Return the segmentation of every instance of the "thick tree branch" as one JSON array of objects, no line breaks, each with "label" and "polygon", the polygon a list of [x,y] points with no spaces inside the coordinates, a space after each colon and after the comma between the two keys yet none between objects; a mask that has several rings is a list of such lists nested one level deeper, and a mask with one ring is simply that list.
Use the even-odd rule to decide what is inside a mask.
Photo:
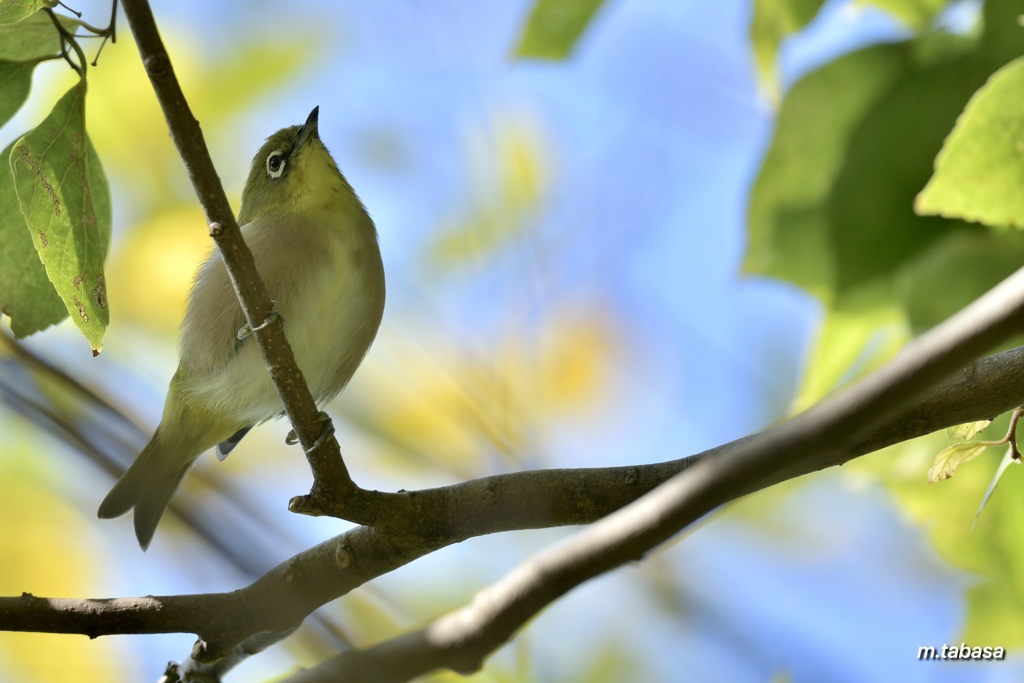
[{"label": "thick tree branch", "polygon": [[[851,445],[875,438],[872,427],[893,422],[888,416],[954,371],[969,364],[976,355],[1022,331],[1024,324],[1024,272],[1023,268],[958,313],[907,346],[885,367],[778,427],[741,442],[720,457],[706,458],[626,507],[605,517],[561,544],[540,553],[476,596],[471,604],[441,618],[425,628],[360,652],[348,652],[288,679],[288,683],[314,683],[338,680],[404,681],[440,667],[463,673],[478,670],[485,658],[510,639],[518,629],[549,604],[582,583],[627,562],[642,559],[646,553],[721,504],[755,490],[852,459]],[[1019,354],[1005,377],[1019,379],[1023,371]],[[977,384],[977,375],[970,371],[959,378],[960,383]],[[396,673],[394,661],[404,663]]]},{"label": "thick tree branch", "polygon": [[358,523],[379,524],[395,519],[394,508],[383,493],[361,491],[352,481],[343,461],[338,443],[333,434],[321,447],[311,450],[325,427],[284,334],[281,318],[277,315],[271,324],[261,325],[272,317],[272,302],[241,233],[208,151],[198,122],[193,115],[179,85],[147,0],[122,0],[122,6],[138,47],[142,61],[161,106],[172,138],[183,161],[208,221],[211,235],[216,241],[250,327],[257,330],[255,338],[266,366],[282,400],[285,410],[306,453],[314,478],[313,490],[292,509],[310,514],[330,513]]},{"label": "thick tree branch", "polygon": [[[589,523],[627,504],[697,462],[728,460],[769,440],[782,427],[726,444],[691,457],[652,465],[570,470],[545,470],[493,476],[447,487],[402,494],[435,524],[431,533],[418,533],[413,526],[406,530],[359,527],[290,558],[243,590],[222,594],[110,600],[51,600],[24,597],[0,598],[0,630],[96,634],[191,631],[202,638],[194,653],[197,660],[210,661],[237,653],[252,637],[272,633],[285,634],[319,606],[432,551],[475,536],[509,530]],[[848,443],[829,450],[829,461],[815,461],[815,465],[839,464],[869,452],[956,424],[990,418],[1024,403],[1024,351],[1022,347],[978,361],[907,408],[887,417],[883,423]],[[444,646],[445,665],[462,670],[489,653],[479,645],[498,646],[521,622],[505,620],[482,637],[465,639],[477,649],[453,655],[451,643]],[[443,629],[402,638],[402,647],[438,645],[436,633],[453,633]],[[436,662],[435,654],[408,652],[408,662]],[[375,660],[373,650],[341,657],[357,658],[362,666]],[[547,601],[556,597],[550,590],[543,594]],[[394,642],[379,652],[393,652]],[[730,484],[733,498],[741,494]],[[642,556],[644,549],[629,556]]]}]

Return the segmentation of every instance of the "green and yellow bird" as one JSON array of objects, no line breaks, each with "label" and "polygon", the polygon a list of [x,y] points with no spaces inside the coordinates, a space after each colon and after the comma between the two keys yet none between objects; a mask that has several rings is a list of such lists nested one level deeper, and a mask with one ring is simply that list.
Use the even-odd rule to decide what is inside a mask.
[{"label": "green and yellow bird", "polygon": [[[244,190],[238,220],[258,270],[284,322],[284,329],[298,364],[318,405],[323,405],[345,388],[373,341],[382,318],[385,299],[385,279],[375,226],[359,198],[340,171],[318,135],[318,111],[315,107],[303,125],[285,128],[269,137],[254,158]],[[252,427],[284,412],[254,339],[239,333],[247,325],[219,251],[214,249],[197,271],[180,331],[179,366],[169,385],[161,422],[149,443],[100,504],[99,518],[116,518],[134,509],[135,534],[144,551],[150,544],[157,525],[179,483],[201,453],[215,446],[221,460]]]}]

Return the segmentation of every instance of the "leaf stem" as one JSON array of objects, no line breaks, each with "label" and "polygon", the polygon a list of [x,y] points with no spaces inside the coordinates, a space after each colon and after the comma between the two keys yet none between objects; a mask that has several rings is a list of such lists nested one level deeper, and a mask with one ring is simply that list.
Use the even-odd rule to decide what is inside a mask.
[{"label": "leaf stem", "polygon": [[1024,407],[1019,407],[1013,411],[1007,433],[1004,441],[1009,444],[1012,458],[1016,461],[1021,461],[1021,454],[1018,448],[1016,433],[1018,423],[1024,413]]},{"label": "leaf stem", "polygon": [[[87,61],[83,51],[77,41],[75,35],[66,29],[60,21],[57,14],[51,8],[46,8],[45,11],[60,34],[62,49],[61,55],[76,72],[83,81],[86,75]],[[68,44],[73,49],[79,60],[77,64],[71,57],[67,50]]]}]

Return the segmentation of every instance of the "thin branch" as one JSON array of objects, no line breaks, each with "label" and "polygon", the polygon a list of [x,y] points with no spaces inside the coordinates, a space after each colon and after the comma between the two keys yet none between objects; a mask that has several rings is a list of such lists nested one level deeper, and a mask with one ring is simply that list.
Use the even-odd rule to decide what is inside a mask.
[{"label": "thin branch", "polygon": [[371,527],[357,527],[347,533],[311,548],[280,564],[242,590],[213,594],[103,599],[50,599],[24,594],[19,597],[0,598],[0,630],[59,633],[77,633],[91,636],[133,633],[197,633],[200,637],[193,655],[199,661],[214,661],[232,654],[243,643],[262,633],[283,633],[298,626],[314,609],[375,577],[407,563],[435,549],[435,545],[410,543],[408,538],[392,536]]},{"label": "thin branch", "polygon": [[[101,634],[160,632],[189,632],[201,635],[193,656],[206,663],[235,653],[250,637],[265,633],[284,633],[319,606],[432,551],[475,536],[515,529],[590,523],[636,499],[676,473],[700,463],[726,461],[763,443],[773,444],[773,433],[781,427],[686,458],[653,465],[571,470],[545,470],[493,476],[448,487],[402,494],[422,504],[424,514],[449,513],[431,535],[418,535],[414,530],[357,528],[292,557],[244,589],[230,593],[111,601],[0,598],[0,630]],[[907,408],[888,416],[883,424],[829,454],[834,465],[887,446],[962,423],[991,418],[1024,403],[1024,351],[1024,346],[978,361]],[[476,651],[466,661],[480,660],[487,652]],[[367,661],[367,655],[342,655]],[[739,495],[735,486],[728,486],[734,497]],[[408,661],[433,661],[417,656]],[[503,621],[505,632],[515,631]]]},{"label": "thin branch", "polygon": [[79,19],[81,19],[83,13],[72,8],[66,4],[62,1],[58,0],[57,4],[75,15]]},{"label": "thin branch", "polygon": [[78,400],[86,404],[100,409],[107,415],[129,429],[135,430],[144,438],[144,430],[140,422],[129,417],[121,410],[113,405],[110,400],[57,366],[29,350],[6,333],[0,331],[0,343],[17,362],[57,383],[65,391],[73,392]]},{"label": "thin branch", "polygon": [[[198,122],[193,115],[179,85],[147,0],[122,0],[122,6],[138,47],[141,58],[163,111],[171,134],[207,218],[211,235],[217,243],[249,326],[253,329],[272,318],[272,303],[245,242],[211,159]],[[384,493],[361,491],[353,482],[342,459],[339,445],[333,435],[320,447],[312,449],[324,428],[319,412],[285,337],[280,316],[273,316],[273,321],[261,327],[254,335],[266,366],[284,405],[285,410],[306,453],[315,479],[310,494],[292,508],[310,514],[332,514],[360,524],[399,523],[401,518]]]},{"label": "thin branch", "polygon": [[74,12],[78,18],[77,22],[80,26],[93,34],[92,36],[81,36],[84,37],[100,37],[104,39],[104,44],[108,38],[112,43],[116,43],[116,27],[117,5],[117,0],[112,0],[111,5],[111,17],[108,26],[104,28],[95,27],[81,20],[81,13],[73,10],[64,5],[70,11]]},{"label": "thin branch", "polygon": [[1024,408],[1019,407],[1012,413],[1010,422],[1005,439],[1005,443],[1009,443],[1009,450],[1010,456],[1016,461],[1021,461],[1021,454],[1018,446],[1017,437],[1017,430],[1018,424],[1024,412]]},{"label": "thin branch", "polygon": [[[74,34],[64,27],[56,13],[49,7],[44,10],[57,30],[61,40],[61,55],[76,72],[80,78],[84,79],[86,75],[87,63],[84,53],[78,43]],[[70,45],[79,59],[77,64],[71,57],[66,48]]]},{"label": "thin branch", "polygon": [[[0,350],[10,354],[10,359],[0,352],[0,404],[6,405],[45,432],[62,440],[115,479],[124,473],[126,466],[148,438],[149,430],[110,401],[59,368],[0,331]],[[243,575],[254,581],[267,570],[276,556],[271,550],[287,546],[290,538],[245,491],[237,490],[231,481],[201,471],[192,473],[193,483],[220,494],[221,503],[233,508],[246,523],[226,529],[220,510],[210,510],[210,495],[197,496],[187,489],[173,499],[169,510]],[[327,654],[352,645],[330,614],[313,614],[304,644]],[[69,413],[59,405],[69,394],[74,410]],[[248,654],[256,651],[250,643],[243,643],[240,650]]]}]

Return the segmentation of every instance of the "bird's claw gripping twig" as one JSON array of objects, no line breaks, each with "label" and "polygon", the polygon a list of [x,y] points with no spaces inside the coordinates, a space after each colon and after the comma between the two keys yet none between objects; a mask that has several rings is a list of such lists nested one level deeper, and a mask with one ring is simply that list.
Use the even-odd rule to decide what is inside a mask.
[{"label": "bird's claw gripping twig", "polygon": [[[336,431],[329,415],[325,411],[320,411],[318,419],[326,424],[319,438],[304,452],[309,453],[315,450],[325,443],[330,436]],[[291,429],[286,437],[285,441],[287,445],[293,445],[299,442],[299,440],[294,429]]]},{"label": "bird's claw gripping twig", "polygon": [[247,323],[237,331],[237,340],[242,341],[254,333],[265,328],[272,323],[276,319],[281,317],[277,301],[272,301],[272,307],[270,315],[259,325],[252,327]]}]

